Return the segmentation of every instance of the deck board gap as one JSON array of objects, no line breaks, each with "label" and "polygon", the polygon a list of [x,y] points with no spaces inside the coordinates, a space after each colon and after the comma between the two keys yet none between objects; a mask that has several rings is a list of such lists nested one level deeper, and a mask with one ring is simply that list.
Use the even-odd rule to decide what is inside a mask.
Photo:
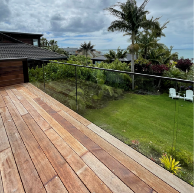
[{"label": "deck board gap", "polygon": [[2,179],[1,170],[0,171],[0,193],[4,193],[4,188]]}]

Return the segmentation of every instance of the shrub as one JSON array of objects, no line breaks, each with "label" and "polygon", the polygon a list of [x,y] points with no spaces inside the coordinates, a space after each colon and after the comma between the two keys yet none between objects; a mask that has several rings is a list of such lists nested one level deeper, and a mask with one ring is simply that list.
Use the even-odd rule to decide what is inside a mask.
[{"label": "shrub", "polygon": [[191,60],[187,59],[181,59],[177,61],[176,67],[180,69],[185,72],[186,72],[187,69],[189,72],[191,65],[192,67],[192,64]]},{"label": "shrub", "polygon": [[164,165],[165,169],[166,169],[172,173],[175,174],[182,168],[178,166],[181,166],[179,165],[179,161],[175,161],[175,159],[173,159],[170,155],[168,158],[167,154],[162,155],[162,158],[159,158],[162,164]]},{"label": "shrub", "polygon": [[100,68],[110,69],[117,70],[126,71],[130,71],[130,69],[127,63],[119,61],[117,58],[116,60],[115,60],[111,63],[102,62],[97,64],[97,67]]},{"label": "shrub", "polygon": [[157,65],[152,65],[151,68],[154,74],[156,73],[157,74],[163,75],[161,74],[165,71],[168,71],[169,69],[170,68],[163,64],[160,65],[156,64]]},{"label": "shrub", "polygon": [[185,150],[176,150],[173,148],[171,148],[167,150],[167,153],[176,159],[180,161],[180,163],[183,167],[190,168],[188,169],[193,170],[194,163],[193,160],[193,155],[189,152]]},{"label": "shrub", "polygon": [[68,60],[67,63],[73,64],[84,65],[84,66],[87,65],[93,65],[92,61],[88,56],[87,58],[83,55],[76,55],[78,56],[71,55]]},{"label": "shrub", "polygon": [[141,73],[145,73],[150,71],[150,65],[149,61],[143,58],[138,58],[140,59],[135,60],[135,66],[134,64],[135,72]]},{"label": "shrub", "polygon": [[185,78],[185,73],[183,72],[179,69],[175,67],[171,67],[168,71],[165,70],[163,74],[163,76],[174,78],[178,78],[183,79]]}]

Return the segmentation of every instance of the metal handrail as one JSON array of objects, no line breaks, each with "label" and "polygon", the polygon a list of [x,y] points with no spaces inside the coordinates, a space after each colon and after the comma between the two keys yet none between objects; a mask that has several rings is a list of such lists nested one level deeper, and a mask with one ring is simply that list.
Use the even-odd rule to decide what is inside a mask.
[{"label": "metal handrail", "polygon": [[177,81],[186,83],[190,83],[194,84],[194,81],[181,79],[167,77],[154,75],[146,74],[139,73],[133,72],[123,71],[110,69],[102,68],[95,67],[89,66],[80,65],[76,64],[65,63],[52,61],[52,62],[50,61],[48,62],[60,64],[64,64],[78,67],[82,67],[94,69],[99,70],[104,70],[108,71],[113,72],[123,73],[133,75],[141,76],[153,78],[158,78],[168,80]]}]

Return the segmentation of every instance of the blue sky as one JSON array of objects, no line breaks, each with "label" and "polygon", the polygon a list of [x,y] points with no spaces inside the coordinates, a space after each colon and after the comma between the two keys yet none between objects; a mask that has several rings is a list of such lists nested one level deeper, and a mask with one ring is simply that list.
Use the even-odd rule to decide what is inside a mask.
[{"label": "blue sky", "polygon": [[[108,32],[107,29],[109,26],[116,18],[108,14],[104,9],[118,2],[126,2],[126,0],[58,0],[0,0],[0,31],[24,32],[45,34],[43,35],[48,39],[55,39],[60,47],[79,47],[81,43],[90,41],[94,45],[96,49],[115,49],[119,47],[125,49],[130,43],[127,36],[123,36],[123,33],[119,32]],[[168,20],[171,20],[164,32],[167,35],[159,41],[169,46],[174,46],[174,49],[193,49],[193,12],[194,8],[193,4],[193,0],[150,0],[146,6],[146,10],[150,11],[149,17],[163,17],[158,21],[162,24]],[[144,0],[137,0],[138,7],[142,4]]]}]

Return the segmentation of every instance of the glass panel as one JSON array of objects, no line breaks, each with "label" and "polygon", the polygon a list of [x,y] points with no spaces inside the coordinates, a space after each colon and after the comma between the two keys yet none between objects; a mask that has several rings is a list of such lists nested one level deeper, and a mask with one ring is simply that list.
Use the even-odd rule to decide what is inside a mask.
[{"label": "glass panel", "polygon": [[[188,83],[183,83],[159,78],[134,75],[134,90],[132,90],[132,85],[133,75],[105,70],[92,69],[84,67],[54,64],[51,63],[44,67],[44,73],[42,68],[34,72],[34,76],[39,75],[38,81],[34,84],[65,105],[76,111],[90,121],[133,148],[145,155],[156,163],[161,164],[159,158],[166,153],[180,162],[183,172],[177,175],[184,175],[188,180],[192,181],[193,172],[193,105],[192,100],[189,100],[190,95],[188,91],[193,89],[193,85]],[[43,73],[45,80],[45,89],[44,84]]]},{"label": "glass panel", "polygon": [[50,62],[51,63],[45,64],[44,65],[44,69],[42,64],[42,67],[34,69],[29,72],[30,77],[33,77],[31,83],[35,85],[37,87],[63,104],[68,107],[76,111],[76,95],[75,93],[76,89],[75,68],[76,67],[64,64],[58,64]]}]

